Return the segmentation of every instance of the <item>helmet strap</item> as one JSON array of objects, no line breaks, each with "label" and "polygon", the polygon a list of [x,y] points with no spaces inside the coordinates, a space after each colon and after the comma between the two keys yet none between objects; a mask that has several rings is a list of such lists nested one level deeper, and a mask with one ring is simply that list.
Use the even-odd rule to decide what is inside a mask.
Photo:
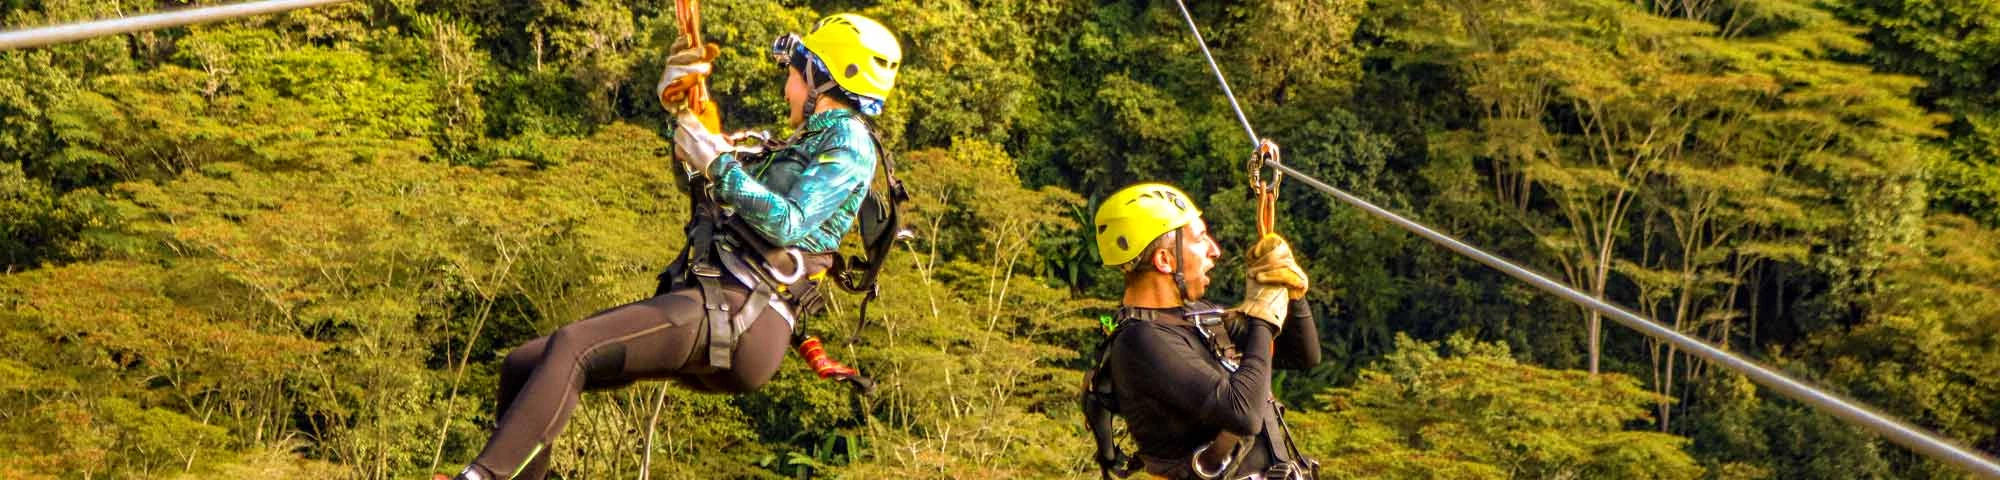
[{"label": "helmet strap", "polygon": [[824,82],[819,82],[811,67],[799,68],[805,80],[805,84],[814,86],[807,94],[802,112],[807,118],[815,113],[818,101],[821,95],[838,87],[838,85],[830,79]]},{"label": "helmet strap", "polygon": [[1184,234],[1177,229],[1173,233],[1175,237],[1175,246],[1174,250],[1175,268],[1172,275],[1176,285],[1180,300],[1185,306],[1192,300],[1189,295],[1184,273],[1186,265],[1184,257]]},{"label": "helmet strap", "polygon": [[821,91],[816,87],[816,79],[812,68],[809,65],[800,69],[806,85],[815,87],[808,91],[802,111],[805,117],[810,117],[816,109],[816,104]]}]

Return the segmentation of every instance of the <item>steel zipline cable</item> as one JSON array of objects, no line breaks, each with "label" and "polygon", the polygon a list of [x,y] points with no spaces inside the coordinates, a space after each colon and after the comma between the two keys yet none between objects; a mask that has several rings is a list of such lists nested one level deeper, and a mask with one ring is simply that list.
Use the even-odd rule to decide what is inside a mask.
[{"label": "steel zipline cable", "polygon": [[[1272,168],[1350,205],[1564,299],[1600,313],[1628,327],[1735,371],[1780,394],[1870,430],[1930,458],[1962,468],[1980,477],[2000,479],[2000,465],[1980,454],[1951,443],[1923,430],[1906,425],[1863,406],[1858,402],[1821,390],[1619,307],[1584,293],[1357,197],[1280,163],[1270,162]],[[1244,129],[1255,146],[1259,140],[1207,46],[1183,0],[1175,0],[1178,6]]]},{"label": "steel zipline cable", "polygon": [[194,8],[134,16],[0,32],[0,51],[38,47],[113,35],[219,21],[346,2],[351,0],[265,0]]}]

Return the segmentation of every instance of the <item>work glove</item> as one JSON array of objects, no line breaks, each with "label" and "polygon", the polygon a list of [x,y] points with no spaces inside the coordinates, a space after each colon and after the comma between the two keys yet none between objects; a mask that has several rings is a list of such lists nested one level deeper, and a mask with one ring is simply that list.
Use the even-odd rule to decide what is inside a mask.
[{"label": "work glove", "polygon": [[676,156],[693,170],[699,172],[707,172],[710,164],[723,153],[736,150],[733,144],[727,139],[708,130],[700,119],[691,112],[682,111],[674,117],[679,128],[675,128],[674,141]]},{"label": "work glove", "polygon": [[1289,301],[1303,298],[1309,287],[1309,280],[1303,268],[1299,266],[1288,243],[1280,235],[1270,234],[1263,237],[1247,254],[1246,286],[1244,301],[1234,310],[1245,316],[1263,320],[1281,332],[1289,312]]},{"label": "work glove", "polygon": [[688,45],[684,37],[673,45],[673,52],[668,58],[661,79],[656,88],[656,93],[664,108],[668,111],[677,114],[687,108],[686,98],[690,91],[701,83],[712,71],[712,62],[719,54],[719,48],[715,44],[699,45]]}]

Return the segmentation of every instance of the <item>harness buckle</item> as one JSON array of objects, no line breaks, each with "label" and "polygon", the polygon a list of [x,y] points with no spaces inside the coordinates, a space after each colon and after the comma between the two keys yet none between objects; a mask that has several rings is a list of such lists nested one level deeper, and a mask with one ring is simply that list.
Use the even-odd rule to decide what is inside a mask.
[{"label": "harness buckle", "polygon": [[1223,320],[1221,316],[1203,315],[1196,315],[1188,320],[1193,324],[1197,333],[1208,345],[1220,364],[1229,372],[1236,372],[1240,367],[1239,360],[1231,357],[1234,352],[1234,346],[1223,346],[1228,341],[1227,332],[1221,332]]},{"label": "harness buckle", "polygon": [[1268,468],[1265,473],[1265,478],[1271,478],[1289,480],[1302,480],[1301,472],[1291,463],[1279,463]]},{"label": "harness buckle", "polygon": [[710,278],[720,278],[722,272],[720,268],[708,262],[690,262],[692,263],[689,267],[691,272],[696,276]]}]

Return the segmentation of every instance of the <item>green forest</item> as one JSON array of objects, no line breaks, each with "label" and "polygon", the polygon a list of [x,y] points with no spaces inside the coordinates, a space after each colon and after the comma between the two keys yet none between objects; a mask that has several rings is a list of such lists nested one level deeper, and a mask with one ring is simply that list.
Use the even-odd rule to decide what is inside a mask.
[{"label": "green forest", "polygon": [[[643,298],[681,245],[688,204],[676,185],[669,123],[652,90],[678,32],[669,0],[368,0],[235,21],[0,52],[0,445],[0,478],[423,478],[463,466],[487,439],[500,360],[514,346],[607,307]],[[2000,4],[1987,0],[1272,0],[1189,4],[1258,134],[1283,144],[1287,165],[1654,319],[1994,456],[2000,452]],[[1173,2],[1005,0],[711,2],[701,5],[706,38],[723,47],[711,83],[727,129],[784,129],[783,72],[768,59],[771,39],[833,12],[862,12],[895,30],[906,52],[897,90],[878,122],[912,196],[904,217],[916,238],[899,244],[865,328],[856,332],[857,296],[843,294],[806,327],[879,384],[872,396],[817,378],[796,356],[758,393],[734,397],[690,392],[659,381],[586,396],[553,452],[559,478],[1097,478],[1077,396],[1121,284],[1094,256],[1089,227],[1096,200],[1136,181],[1172,182],[1196,196],[1226,253],[1214,278],[1239,278],[1256,225],[1244,164],[1252,147]],[[1309,272],[1325,363],[1276,381],[1302,449],[1324,462],[1323,478],[1736,479],[1970,478],[1952,469],[1542,292],[1289,181],[1278,220]],[[65,23],[221,2],[207,0],[0,0],[7,28]],[[1211,298],[1236,299],[1242,283],[1219,279]],[[1602,357],[1591,356],[1591,330],[1601,322]]]}]

